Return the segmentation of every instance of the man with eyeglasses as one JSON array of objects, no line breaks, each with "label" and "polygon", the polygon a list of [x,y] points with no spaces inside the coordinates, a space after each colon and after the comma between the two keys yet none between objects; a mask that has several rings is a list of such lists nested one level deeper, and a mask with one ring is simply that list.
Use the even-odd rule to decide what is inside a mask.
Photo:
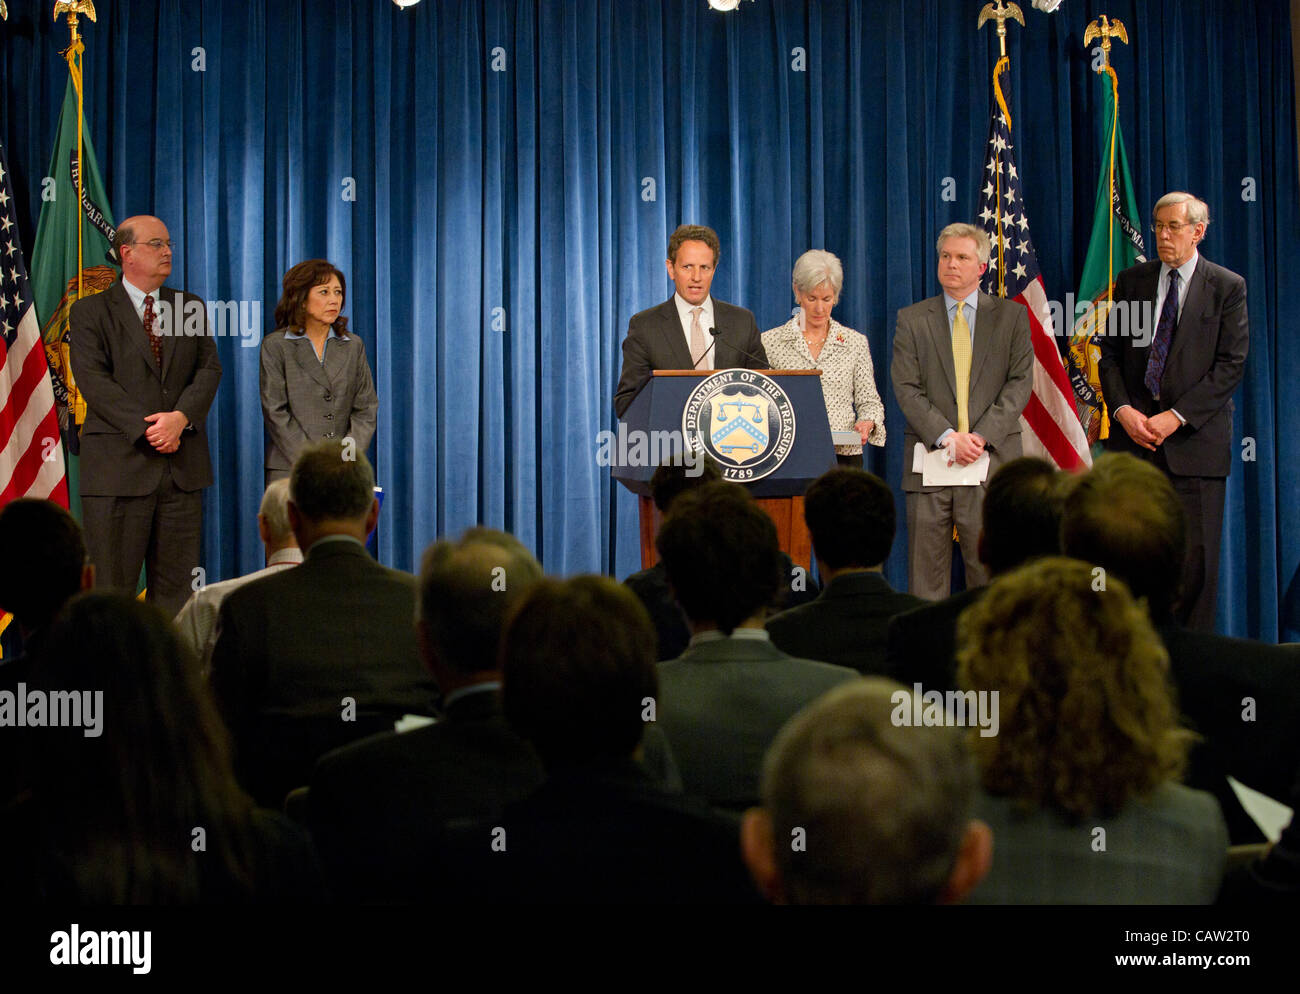
[{"label": "man with eyeglasses", "polygon": [[134,591],[144,565],[148,599],[173,616],[191,594],[192,569],[200,565],[202,489],[213,482],[205,422],[221,376],[221,366],[200,297],[162,285],[171,272],[173,247],[166,225],[154,216],[135,216],[122,221],[113,238],[123,277],[104,292],[76,301],[70,312],[71,367],[88,409],[81,433],[80,489],[86,546],[99,571],[100,585]]},{"label": "man with eyeglasses", "polygon": [[1197,249],[1209,222],[1207,205],[1187,192],[1172,192],[1156,201],[1152,226],[1159,258],[1126,269],[1116,278],[1107,334],[1100,340],[1100,380],[1112,422],[1107,449],[1132,453],[1153,463],[1168,474],[1187,515],[1187,547],[1178,620],[1194,630],[1213,632],[1217,605],[1219,555],[1226,480],[1232,462],[1232,396],[1243,375],[1249,340],[1245,279],[1199,255]]}]

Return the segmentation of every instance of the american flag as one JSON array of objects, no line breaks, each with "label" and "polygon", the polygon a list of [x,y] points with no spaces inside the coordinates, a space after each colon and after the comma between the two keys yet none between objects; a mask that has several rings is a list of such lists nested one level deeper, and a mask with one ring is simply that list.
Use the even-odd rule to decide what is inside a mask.
[{"label": "american flag", "polygon": [[1054,340],[1054,327],[1042,275],[1031,241],[1020,176],[1015,163],[1009,120],[997,78],[1002,62],[994,74],[997,95],[992,114],[978,217],[993,246],[988,267],[981,282],[984,292],[1017,300],[1028,310],[1034,356],[1033,391],[1021,418],[1024,455],[1038,455],[1055,463],[1060,469],[1075,470],[1092,465],[1087,438],[1075,408],[1073,391]]},{"label": "american flag", "polygon": [[0,144],[0,347],[4,351],[0,358],[0,507],[19,497],[47,498],[66,508],[69,503],[65,466],[51,380],[19,239],[5,149]]}]

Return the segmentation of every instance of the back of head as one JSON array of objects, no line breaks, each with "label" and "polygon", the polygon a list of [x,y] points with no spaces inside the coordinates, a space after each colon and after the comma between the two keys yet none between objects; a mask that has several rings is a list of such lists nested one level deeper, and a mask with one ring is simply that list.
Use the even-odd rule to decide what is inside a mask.
[{"label": "back of head", "polygon": [[1036,457],[1020,457],[1002,465],[988,482],[982,510],[983,543],[981,547],[986,564],[993,575],[997,575],[1038,557],[1060,555],[1060,529],[1064,496],[1063,477],[1051,463]]},{"label": "back of head", "polygon": [[290,482],[288,478],[281,478],[270,483],[265,490],[259,509],[259,515],[265,523],[268,540],[273,547],[285,544],[294,538],[289,521],[288,508]]},{"label": "back of head", "polygon": [[961,615],[958,625],[958,681],[964,689],[997,693],[998,733],[990,737],[972,735],[971,742],[988,792],[1021,800],[1028,806],[1053,808],[1071,818],[1115,815],[1131,798],[1148,794],[1163,782],[1179,777],[1190,739],[1180,728],[1168,675],[1168,657],[1143,608],[1133,600],[1123,582],[1111,576],[1100,584],[1092,566],[1074,559],[1051,556],[996,579],[983,597]]},{"label": "back of head", "polygon": [[9,502],[0,512],[0,608],[13,614],[28,631],[45,628],[67,600],[80,590],[83,569],[86,563],[86,550],[79,525],[66,510],[47,500],[24,498]]},{"label": "back of head", "polygon": [[655,542],[675,597],[692,622],[714,622],[727,636],[744,620],[773,605],[785,577],[774,523],[742,486],[718,481],[678,497]]},{"label": "back of head", "polygon": [[894,497],[888,485],[872,474],[856,468],[837,468],[826,473],[812,483],[805,494],[804,512],[816,556],[831,569],[869,568],[879,566],[888,555],[894,538],[896,523]]},{"label": "back of head", "polygon": [[657,467],[650,481],[651,495],[655,506],[661,514],[666,514],[677,497],[689,490],[720,480],[721,476],[717,463],[706,454],[697,454],[697,461],[694,467],[686,465],[684,460],[677,462],[669,461]]},{"label": "back of head", "polygon": [[[976,781],[974,767],[959,734],[952,728],[895,724],[892,717],[900,705],[912,709],[912,692],[891,680],[873,677],[841,685],[801,711],[784,727],[768,751],[764,765],[762,798],[772,823],[775,854],[785,898],[796,904],[882,904],[933,903],[940,899],[949,880],[970,818]],[[790,843],[797,830],[803,829],[805,845],[797,848]]]},{"label": "back of head", "polygon": [[420,571],[418,613],[440,663],[462,673],[496,670],[501,630],[510,611],[529,590],[544,577],[540,564],[520,542],[508,533],[477,526],[466,531],[457,541],[439,540],[425,550]]},{"label": "back of head", "polygon": [[633,593],[609,578],[582,576],[564,581],[545,579],[531,587],[508,622],[501,644],[502,703],[505,716],[520,735],[530,740],[548,768],[601,763],[629,759],[641,741],[646,701],[658,693],[654,659],[655,634],[645,610]]},{"label": "back of head", "polygon": [[1177,601],[1185,553],[1185,517],[1180,501],[1167,476],[1156,467],[1125,452],[1100,456],[1090,471],[1074,482],[1065,500],[1061,530],[1063,554],[1103,567],[1109,575],[1120,577],[1136,597],[1146,598],[1153,621],[1158,625],[1168,620]]},{"label": "back of head", "polygon": [[290,476],[290,498],[302,517],[314,523],[329,521],[355,521],[366,517],[374,499],[374,480],[373,471],[364,453],[356,450],[355,443],[350,439],[322,441],[304,448],[297,457]]},{"label": "back of head", "polygon": [[[52,626],[45,651],[30,680],[46,696],[51,716],[57,700],[65,715],[80,715],[82,723],[42,729],[33,757],[35,791],[54,846],[66,847],[81,896],[95,903],[196,901],[203,872],[247,883],[246,831],[253,806],[234,781],[227,734],[200,678],[198,664],[161,610],[121,594],[90,592],[73,598]],[[204,826],[208,849],[198,862],[189,848],[195,826]]]}]

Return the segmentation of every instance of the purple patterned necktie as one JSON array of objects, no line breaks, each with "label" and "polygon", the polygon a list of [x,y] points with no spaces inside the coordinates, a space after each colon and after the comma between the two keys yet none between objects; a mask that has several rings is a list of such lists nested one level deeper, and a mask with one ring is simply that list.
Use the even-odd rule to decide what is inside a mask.
[{"label": "purple patterned necktie", "polygon": [[1158,321],[1148,360],[1144,383],[1155,399],[1159,400],[1161,383],[1173,332],[1178,320],[1178,270],[1172,268],[1169,272],[1168,291]]}]

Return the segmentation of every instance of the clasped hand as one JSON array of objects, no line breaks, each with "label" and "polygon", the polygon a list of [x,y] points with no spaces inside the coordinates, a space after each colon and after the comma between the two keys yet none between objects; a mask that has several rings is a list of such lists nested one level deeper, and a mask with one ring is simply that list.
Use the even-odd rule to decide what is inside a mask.
[{"label": "clasped hand", "polygon": [[956,463],[963,466],[968,465],[976,461],[984,451],[986,443],[981,436],[973,432],[953,432],[943,442],[949,453],[949,465]]},{"label": "clasped hand", "polygon": [[170,454],[178,451],[180,436],[188,423],[187,417],[180,411],[154,413],[145,417],[145,422],[150,422],[150,426],[145,433],[145,437],[154,448],[162,454]]},{"label": "clasped hand", "polygon": [[1130,406],[1121,409],[1115,417],[1133,441],[1151,452],[1178,429],[1182,423],[1172,411],[1165,411],[1147,418]]}]

